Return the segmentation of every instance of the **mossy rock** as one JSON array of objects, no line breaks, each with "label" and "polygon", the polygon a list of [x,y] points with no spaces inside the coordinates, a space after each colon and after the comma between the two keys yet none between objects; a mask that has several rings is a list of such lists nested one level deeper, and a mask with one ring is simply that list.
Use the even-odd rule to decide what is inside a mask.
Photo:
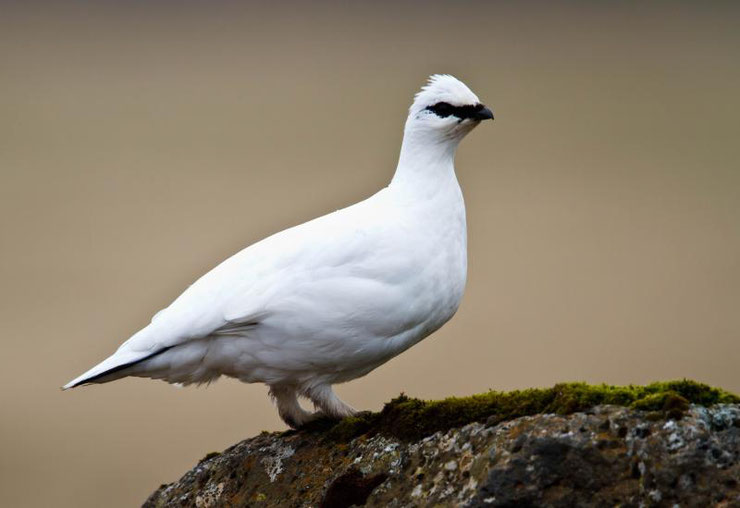
[{"label": "mossy rock", "polygon": [[639,386],[590,385],[585,383],[562,383],[546,389],[532,389],[503,392],[492,391],[467,397],[453,397],[437,401],[426,401],[401,395],[387,403],[380,413],[363,413],[339,422],[318,422],[310,428],[324,433],[329,440],[345,442],[362,435],[382,434],[406,440],[417,440],[434,433],[474,422],[487,422],[494,424],[520,417],[546,413],[567,414],[588,410],[599,405],[628,406],[638,410],[649,411],[654,416],[666,418],[679,418],[688,408],[690,404],[709,406],[720,403],[740,403],[740,396],[690,380],[679,380]]}]

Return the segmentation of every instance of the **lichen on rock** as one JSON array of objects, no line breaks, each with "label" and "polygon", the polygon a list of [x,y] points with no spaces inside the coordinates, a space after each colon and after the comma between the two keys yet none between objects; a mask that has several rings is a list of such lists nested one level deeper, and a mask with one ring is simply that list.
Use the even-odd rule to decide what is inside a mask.
[{"label": "lichen on rock", "polygon": [[346,507],[354,505],[381,506],[599,506],[603,505],[644,506],[704,506],[740,503],[740,398],[724,391],[686,380],[642,386],[619,387],[574,383],[557,385],[553,388],[489,393],[440,401],[423,401],[402,396],[388,403],[381,412],[364,414],[338,422],[320,422],[305,430],[263,434],[244,441],[219,454],[210,454],[178,482],[160,487],[146,502],[144,506],[305,506]]}]

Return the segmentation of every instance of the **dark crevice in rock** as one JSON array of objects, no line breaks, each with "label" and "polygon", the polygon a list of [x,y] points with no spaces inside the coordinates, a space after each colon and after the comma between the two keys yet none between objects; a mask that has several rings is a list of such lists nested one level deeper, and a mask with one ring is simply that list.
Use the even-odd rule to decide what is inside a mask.
[{"label": "dark crevice in rock", "polygon": [[322,508],[348,508],[354,505],[359,506],[364,506],[367,499],[375,488],[381,484],[388,478],[388,474],[382,473],[368,476],[364,476],[357,468],[350,468],[347,472],[335,479],[330,485],[320,506]]}]

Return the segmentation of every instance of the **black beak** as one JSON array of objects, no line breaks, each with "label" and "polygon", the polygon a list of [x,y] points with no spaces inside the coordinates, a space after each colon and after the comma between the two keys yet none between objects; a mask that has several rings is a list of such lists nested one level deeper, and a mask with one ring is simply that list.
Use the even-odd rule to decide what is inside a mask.
[{"label": "black beak", "polygon": [[487,120],[493,120],[494,118],[493,112],[487,107],[484,106],[480,111],[477,111],[473,117],[473,119],[478,121]]}]

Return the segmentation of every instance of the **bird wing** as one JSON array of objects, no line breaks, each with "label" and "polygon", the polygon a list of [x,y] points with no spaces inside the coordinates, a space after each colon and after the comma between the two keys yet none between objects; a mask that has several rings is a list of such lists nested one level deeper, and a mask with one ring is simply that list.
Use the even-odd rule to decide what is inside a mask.
[{"label": "bird wing", "polygon": [[[299,319],[311,319],[309,311],[335,305],[348,305],[338,295],[352,296],[348,288],[365,289],[354,293],[387,293],[382,288],[387,266],[369,269],[377,263],[367,263],[367,257],[382,256],[393,249],[393,235],[388,235],[388,228],[393,229],[392,210],[387,206],[386,191],[381,191],[365,201],[280,232],[250,246],[226,260],[197,280],[166,308],[158,312],[149,324],[123,343],[113,355],[66,385],[65,388],[100,380],[109,380],[109,374],[122,375],[121,370],[150,358],[173,347],[213,335],[248,334],[249,330],[277,313],[293,312],[291,294],[299,288],[303,289],[300,299]],[[316,295],[327,300],[309,305]],[[377,315],[379,324],[385,321]],[[389,273],[399,273],[394,268]]]},{"label": "bird wing", "polygon": [[[323,337],[324,344],[339,345],[345,338],[369,336],[391,337],[420,325],[433,311],[429,288],[418,284],[427,278],[418,276],[435,250],[424,244],[424,236],[415,229],[390,193],[384,189],[367,200],[278,233],[248,247],[223,262],[195,282],[146,326],[121,345],[115,354],[66,386],[85,384],[92,376],[97,381],[108,381],[126,375],[120,369],[148,359],[171,348],[213,335],[237,335],[249,337],[251,329],[258,328],[285,330],[286,325],[297,336]],[[286,334],[278,333],[273,339],[279,342]],[[116,378],[105,377],[107,372],[115,372]]]},{"label": "bird wing", "polygon": [[276,299],[293,285],[303,285],[331,274],[335,275],[352,271],[352,266],[362,262],[362,258],[372,252],[373,237],[377,237],[378,224],[388,227],[375,211],[382,197],[382,191],[367,200],[278,233],[250,246],[231,257],[200,278],[180,295],[171,305],[157,313],[151,323],[124,343],[119,350],[139,352],[143,355],[211,335],[239,333],[246,331],[273,313]]}]

